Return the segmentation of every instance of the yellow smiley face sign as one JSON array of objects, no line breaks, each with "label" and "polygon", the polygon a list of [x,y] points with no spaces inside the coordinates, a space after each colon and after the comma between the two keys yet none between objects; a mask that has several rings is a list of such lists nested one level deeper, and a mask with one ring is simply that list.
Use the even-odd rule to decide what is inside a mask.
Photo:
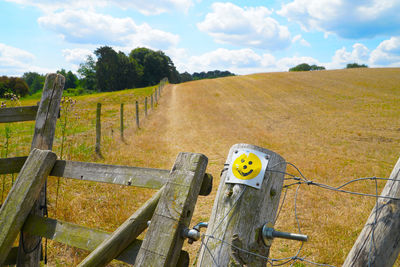
[{"label": "yellow smiley face sign", "polygon": [[269,155],[258,150],[245,148],[246,149],[234,149],[232,157],[232,162],[230,165],[229,171],[225,179],[225,183],[237,184],[241,184],[249,186],[258,189],[262,186],[269,160]]},{"label": "yellow smiley face sign", "polygon": [[262,168],[262,163],[258,156],[253,153],[250,153],[247,155],[244,153],[238,157],[234,160],[232,168],[232,172],[235,177],[242,180],[249,180],[255,178],[260,172]]}]

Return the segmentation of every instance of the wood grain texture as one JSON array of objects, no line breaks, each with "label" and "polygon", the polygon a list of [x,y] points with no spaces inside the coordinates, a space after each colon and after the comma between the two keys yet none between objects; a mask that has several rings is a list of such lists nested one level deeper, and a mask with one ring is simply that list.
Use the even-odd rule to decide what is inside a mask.
[{"label": "wood grain texture", "polygon": [[33,206],[35,201],[39,195],[41,189],[54,164],[57,157],[53,152],[47,150],[43,151],[37,149],[33,149],[23,167],[17,179],[0,210],[0,266],[2,265],[10,251],[14,242]]},{"label": "wood grain texture", "polygon": [[176,266],[183,243],[182,231],[189,226],[191,218],[193,214],[194,208],[208,161],[206,157],[202,154],[180,153],[171,171],[169,179],[152,218],[150,226],[144,239],[134,266]]},{"label": "wood grain texture", "polygon": [[[156,189],[160,189],[167,181],[170,171],[168,170],[149,168],[134,167],[118,165],[110,165],[94,163],[70,161],[61,160],[57,160],[49,176],[55,176],[76,179],[80,180],[107,183]],[[27,158],[28,157],[18,157],[12,158],[0,159],[0,174],[18,173],[22,167]],[[209,195],[212,189],[212,184],[213,178],[211,174],[205,173],[200,192],[199,194],[203,196]]]},{"label": "wood grain texture", "polygon": [[38,110],[38,106],[22,106],[24,107],[19,107],[1,108],[0,111],[0,123],[8,123],[15,122],[28,121],[32,121],[36,119],[36,115]]},{"label": "wood grain texture", "polygon": [[[31,149],[37,148],[44,150],[50,150],[52,149],[57,120],[60,110],[60,104],[65,81],[65,79],[62,75],[53,73],[46,76],[44,87],[36,118],[34,135],[32,140]],[[34,236],[30,236],[29,234],[21,233],[24,236],[20,240],[18,256],[18,266],[25,266],[34,267],[39,266],[40,256],[40,246],[41,238]],[[45,189],[46,184],[42,189],[38,199],[35,203],[32,209],[32,213],[41,216],[45,213],[43,208],[46,202]],[[30,253],[25,253],[22,244],[28,251],[35,250]]]},{"label": "wood grain texture", "polygon": [[[209,250],[202,246],[199,257],[197,266],[266,266],[266,260],[241,251],[227,244],[232,244],[245,250],[268,257],[269,252],[269,248],[263,244],[261,236],[261,229],[265,223],[270,223],[274,225],[284,179],[284,175],[278,172],[284,172],[286,168],[285,160],[279,155],[272,151],[251,145],[245,144],[237,144],[230,149],[226,164],[232,165],[232,158],[235,152],[240,149],[251,149],[259,151],[269,155],[269,161],[261,189],[257,189],[238,184],[226,184],[225,181],[229,172],[224,170],[215,200],[206,235],[216,237],[214,238],[205,237],[204,242]],[[270,170],[279,171],[274,173]],[[219,241],[223,239],[226,243]]]},{"label": "wood grain texture", "polygon": [[[364,227],[342,266],[393,266],[397,258],[400,251],[400,201],[380,198],[371,213]],[[381,195],[396,198],[400,198],[400,158],[396,164],[390,176],[390,180],[386,183]]]},{"label": "wood grain texture", "polygon": [[0,158],[0,174],[4,174],[19,173],[27,158],[27,156],[25,156],[23,157],[4,158]]},{"label": "wood grain texture", "polygon": [[164,188],[162,188],[150,199],[142,206],[107,238],[78,265],[79,267],[100,266],[105,266],[115,258],[147,228],[147,223],[151,218],[158,203]]}]

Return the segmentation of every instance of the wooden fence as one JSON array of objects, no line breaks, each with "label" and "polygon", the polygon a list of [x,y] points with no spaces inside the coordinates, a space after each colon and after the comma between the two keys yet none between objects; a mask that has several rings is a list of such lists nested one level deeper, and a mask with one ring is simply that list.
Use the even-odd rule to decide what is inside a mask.
[{"label": "wooden fence", "polygon": [[[96,137],[95,152],[99,157],[103,157],[101,153],[101,139],[102,134],[101,121],[101,115],[102,103],[97,103],[96,116]],[[165,78],[160,81],[160,83],[152,93],[150,97],[150,109],[153,110],[158,103],[161,96],[161,92],[169,80]],[[119,113],[120,121],[120,136],[121,140],[124,140],[124,136],[125,122],[128,116],[124,112],[124,108],[125,104],[121,102],[120,107],[120,115]],[[136,100],[135,103],[135,116],[134,114],[137,129],[140,129],[140,121],[144,119],[143,117],[141,120],[141,113],[139,109],[139,101]],[[148,114],[148,99],[147,95],[144,99],[143,108],[143,114],[146,118]]]},{"label": "wooden fence", "polygon": [[[47,76],[42,98],[36,116],[35,134],[32,143],[32,149],[28,157],[0,158],[0,174],[19,173],[18,177],[0,210],[0,265],[39,266],[41,250],[41,236],[49,239],[92,252],[81,262],[79,266],[104,266],[114,258],[138,266],[187,266],[189,262],[188,253],[181,250],[198,195],[209,195],[212,187],[212,176],[205,173],[208,159],[203,155],[192,153],[180,153],[171,171],[165,170],[59,160],[51,150],[64,81],[64,77],[57,74],[51,74]],[[83,180],[157,189],[161,189],[115,231],[111,233],[45,217],[43,212],[46,196],[46,180],[48,175]],[[32,107],[24,108],[8,108],[0,111],[0,121],[12,122],[33,119],[33,115],[27,115],[22,111],[27,110],[32,113]],[[144,240],[137,239],[138,235],[148,228],[148,220],[152,220]],[[20,231],[19,247],[12,247]],[[14,119],[4,119],[5,115]],[[160,88],[158,94],[162,93]]]}]

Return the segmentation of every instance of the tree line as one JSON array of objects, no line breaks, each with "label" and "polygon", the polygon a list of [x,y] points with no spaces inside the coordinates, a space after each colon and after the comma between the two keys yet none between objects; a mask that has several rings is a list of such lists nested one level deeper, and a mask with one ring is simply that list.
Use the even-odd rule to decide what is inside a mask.
[{"label": "tree line", "polygon": [[[312,71],[321,70],[325,70],[325,66],[310,65],[306,63],[302,63],[298,65],[289,69],[289,72],[298,71]],[[364,64],[352,63],[350,63],[346,65],[346,69],[353,68],[368,68],[368,66]]]},{"label": "tree line", "polygon": [[[195,80],[231,76],[235,74],[226,71],[219,71],[219,70],[189,74],[188,72],[180,73],[177,71],[172,60],[163,52],[141,47],[134,49],[128,54],[121,52],[117,52],[111,47],[107,46],[103,46],[96,49],[94,52],[95,57],[89,55],[84,62],[80,64],[76,76],[73,72],[62,69],[56,72],[61,74],[66,78],[65,85],[65,91],[73,95],[78,95],[86,93],[116,91],[125,89],[152,86],[158,84],[160,80],[167,77],[170,83],[177,83]],[[5,92],[14,93],[23,96],[36,93],[42,89],[45,81],[45,76],[36,72],[25,72],[21,78],[3,76],[0,80],[0,97],[3,97]]]}]

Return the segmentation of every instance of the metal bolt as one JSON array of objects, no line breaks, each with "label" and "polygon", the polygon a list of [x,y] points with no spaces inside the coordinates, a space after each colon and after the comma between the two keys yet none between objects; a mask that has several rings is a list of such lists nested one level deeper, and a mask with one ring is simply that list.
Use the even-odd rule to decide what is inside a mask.
[{"label": "metal bolt", "polygon": [[265,224],[262,229],[262,233],[263,241],[266,246],[270,246],[274,238],[281,238],[306,242],[307,241],[308,241],[308,235],[290,233],[286,232],[275,231],[272,227],[270,227],[266,224]]}]

